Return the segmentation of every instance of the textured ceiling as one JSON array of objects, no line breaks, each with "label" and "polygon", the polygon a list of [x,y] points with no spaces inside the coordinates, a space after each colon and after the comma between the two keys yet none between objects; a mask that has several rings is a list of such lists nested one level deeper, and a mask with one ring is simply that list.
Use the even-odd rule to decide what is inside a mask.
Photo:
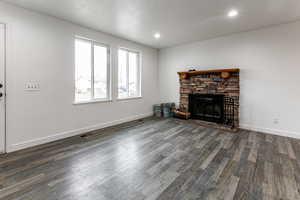
[{"label": "textured ceiling", "polygon": [[[190,42],[195,41],[208,39],[233,33],[255,29],[271,25],[284,23],[300,19],[300,0],[3,0],[6,2],[60,18],[78,24],[115,35],[127,39],[157,48],[163,48]],[[241,14],[237,17],[230,20],[227,16],[227,12],[232,9],[237,9]],[[161,32],[161,37],[158,41],[152,36],[156,32]]]}]

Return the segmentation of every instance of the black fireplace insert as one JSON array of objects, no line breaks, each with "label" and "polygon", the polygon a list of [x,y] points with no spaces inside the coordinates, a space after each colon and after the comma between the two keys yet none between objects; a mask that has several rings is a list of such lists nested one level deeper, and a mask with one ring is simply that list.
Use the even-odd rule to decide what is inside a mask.
[{"label": "black fireplace insert", "polygon": [[224,123],[224,116],[225,118],[224,111],[224,95],[222,94],[190,94],[189,97],[189,111],[191,114],[191,118],[193,119],[197,119],[210,122],[220,123]]}]

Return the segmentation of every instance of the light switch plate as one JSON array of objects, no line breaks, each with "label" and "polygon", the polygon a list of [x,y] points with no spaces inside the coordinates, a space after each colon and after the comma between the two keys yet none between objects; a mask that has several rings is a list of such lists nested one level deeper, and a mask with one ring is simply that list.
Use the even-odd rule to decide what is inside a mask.
[{"label": "light switch plate", "polygon": [[25,84],[25,91],[39,91],[40,90],[40,86],[39,83],[33,82],[29,82]]}]

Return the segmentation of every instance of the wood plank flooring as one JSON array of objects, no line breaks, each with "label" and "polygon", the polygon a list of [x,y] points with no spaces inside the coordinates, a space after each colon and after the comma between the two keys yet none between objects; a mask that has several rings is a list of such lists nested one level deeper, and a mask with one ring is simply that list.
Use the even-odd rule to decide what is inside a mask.
[{"label": "wood plank flooring", "polygon": [[144,120],[96,131],[83,137],[78,136],[5,155],[0,156],[0,199],[31,200],[156,200],[232,200],[300,200],[300,141],[298,140],[242,130],[237,133],[231,133],[211,128],[205,128],[191,122],[182,120],[149,118]]}]

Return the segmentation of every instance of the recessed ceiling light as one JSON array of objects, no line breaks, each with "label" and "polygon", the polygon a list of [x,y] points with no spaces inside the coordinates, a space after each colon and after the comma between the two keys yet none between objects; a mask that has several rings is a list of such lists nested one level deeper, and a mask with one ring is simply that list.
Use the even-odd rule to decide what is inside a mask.
[{"label": "recessed ceiling light", "polygon": [[230,10],[227,15],[228,17],[232,18],[238,16],[239,12],[238,11],[233,9],[234,10]]},{"label": "recessed ceiling light", "polygon": [[161,37],[160,33],[155,33],[154,36],[154,38],[159,39]]}]

